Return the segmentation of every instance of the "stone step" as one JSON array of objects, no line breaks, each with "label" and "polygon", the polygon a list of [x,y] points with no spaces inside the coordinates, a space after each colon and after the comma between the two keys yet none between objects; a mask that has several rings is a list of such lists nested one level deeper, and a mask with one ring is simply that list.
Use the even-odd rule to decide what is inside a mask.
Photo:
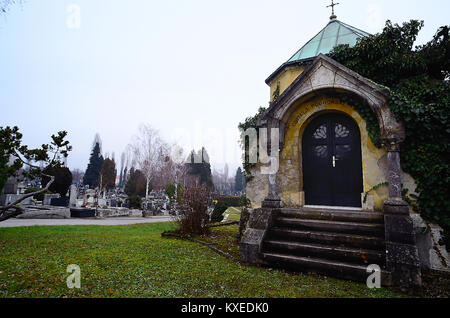
[{"label": "stone step", "polygon": [[[288,268],[297,271],[311,271],[340,278],[356,281],[366,282],[371,273],[367,273],[367,266],[329,260],[318,258],[294,256],[280,253],[262,253],[261,255],[262,259],[270,265],[277,267]],[[391,286],[391,275],[388,271],[381,270],[381,284],[384,286]]]},{"label": "stone step", "polygon": [[371,212],[338,210],[320,209],[305,208],[299,209],[291,209],[287,208],[281,209],[280,216],[281,217],[304,219],[312,219],[321,220],[349,222],[370,223],[375,223],[384,224],[384,214],[377,212]]},{"label": "stone step", "polygon": [[307,219],[290,218],[282,217],[278,217],[275,222],[276,226],[280,227],[304,230],[308,230],[330,232],[340,233],[359,234],[368,234],[370,235],[384,237],[384,224],[374,223],[346,222],[335,221]]},{"label": "stone step", "polygon": [[309,243],[293,242],[281,240],[266,240],[264,242],[263,251],[268,253],[273,252],[282,252],[291,255],[298,256],[317,257],[326,259],[330,259],[342,261],[347,261],[363,265],[376,264],[382,267],[385,265],[385,251],[380,251],[357,248],[352,248]]},{"label": "stone step", "polygon": [[269,230],[267,236],[266,240],[281,238],[287,238],[291,241],[317,243],[327,245],[337,245],[349,247],[367,248],[375,250],[385,250],[385,243],[383,238],[374,236],[367,236],[352,234],[328,232],[295,230],[286,228],[274,227]]}]

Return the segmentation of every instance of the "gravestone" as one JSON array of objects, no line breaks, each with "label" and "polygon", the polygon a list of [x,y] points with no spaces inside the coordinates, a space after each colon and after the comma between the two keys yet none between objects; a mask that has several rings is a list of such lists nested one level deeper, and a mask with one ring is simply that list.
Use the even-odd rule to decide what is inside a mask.
[{"label": "gravestone", "polygon": [[57,198],[52,198],[50,204],[51,206],[64,207],[68,207],[69,205],[69,197],[61,197]]},{"label": "gravestone", "polygon": [[110,199],[110,201],[109,206],[112,207],[117,207],[117,200],[115,199]]},{"label": "gravestone", "polygon": [[107,205],[107,200],[103,198],[99,198],[101,199],[98,199],[98,205],[99,207],[103,207]]},{"label": "gravestone", "polygon": [[69,206],[72,207],[76,207],[77,205],[77,194],[78,196],[77,186],[75,185],[71,185],[70,188],[70,193]]},{"label": "gravestone", "polygon": [[51,200],[55,198],[60,198],[60,194],[45,194],[44,196],[43,205],[51,205]]},{"label": "gravestone", "polygon": [[11,178],[8,178],[6,183],[4,186],[2,193],[5,194],[17,194],[18,184],[17,179],[13,177],[9,177]]}]

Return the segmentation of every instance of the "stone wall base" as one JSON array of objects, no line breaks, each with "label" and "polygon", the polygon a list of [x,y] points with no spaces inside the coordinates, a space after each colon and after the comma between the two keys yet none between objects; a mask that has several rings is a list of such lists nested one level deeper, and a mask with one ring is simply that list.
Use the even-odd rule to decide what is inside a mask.
[{"label": "stone wall base", "polygon": [[391,272],[393,286],[398,287],[406,291],[416,291],[420,290],[422,285],[421,272],[421,265],[414,232],[413,222],[409,214],[409,208],[407,204],[399,200],[385,203],[385,230],[386,252],[386,264],[387,270]]},{"label": "stone wall base", "polygon": [[247,228],[244,233],[240,243],[241,255],[241,260],[244,262],[255,265],[261,263],[260,255],[262,244],[268,229],[272,226],[272,223],[277,211],[276,209],[268,208],[262,208],[258,209],[254,209],[250,211],[250,216],[249,220],[247,224]]},{"label": "stone wall base", "polygon": [[435,224],[429,223],[423,220],[419,214],[413,213],[411,217],[413,221],[413,225],[416,239],[416,243],[418,250],[422,270],[433,270],[450,272],[450,259],[441,236],[442,228]]}]

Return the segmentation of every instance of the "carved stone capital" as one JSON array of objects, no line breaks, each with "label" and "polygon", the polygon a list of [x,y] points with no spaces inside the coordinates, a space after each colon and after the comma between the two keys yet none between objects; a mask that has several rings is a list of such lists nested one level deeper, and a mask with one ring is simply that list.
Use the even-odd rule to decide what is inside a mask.
[{"label": "carved stone capital", "polygon": [[392,198],[384,202],[384,212],[385,214],[404,215],[409,215],[409,206],[407,202],[400,198]]},{"label": "carved stone capital", "polygon": [[[399,152],[401,143],[405,140],[405,134],[404,130],[403,125],[402,123],[397,123],[398,126],[397,129],[383,127],[384,132],[382,135],[382,144],[385,148],[388,151],[395,152]],[[391,122],[394,118],[390,118]]]},{"label": "carved stone capital", "polygon": [[388,152],[400,152],[400,148],[401,142],[396,140],[388,140],[384,139],[382,143],[385,148]]}]

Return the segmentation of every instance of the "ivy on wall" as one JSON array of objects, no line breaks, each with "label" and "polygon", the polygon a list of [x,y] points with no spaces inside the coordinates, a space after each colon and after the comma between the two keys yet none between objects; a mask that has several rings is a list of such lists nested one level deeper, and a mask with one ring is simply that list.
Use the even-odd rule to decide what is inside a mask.
[{"label": "ivy on wall", "polygon": [[[450,189],[449,163],[450,131],[448,117],[450,109],[450,28],[446,26],[441,27],[431,41],[422,46],[413,47],[418,34],[424,24],[420,21],[412,20],[400,26],[387,21],[382,33],[361,39],[355,47],[343,46],[336,47],[329,55],[334,59],[360,74],[390,89],[390,107],[398,121],[404,123],[407,137],[401,147],[401,160],[403,170],[413,176],[417,184],[417,204],[412,205],[428,220],[439,223],[447,232],[447,244],[449,248],[450,218],[450,202],[447,197]],[[377,146],[381,143],[374,129],[374,122],[368,122],[369,135]],[[367,122],[360,109],[357,110]]]},{"label": "ivy on wall", "polygon": [[[260,107],[257,114],[253,116],[245,118],[245,122],[239,123],[238,127],[240,131],[240,144],[243,151],[242,159],[243,161],[243,166],[246,179],[246,183],[252,180],[251,169],[257,165],[254,163],[249,163],[249,143],[248,138],[245,138],[245,133],[248,129],[253,128],[257,130],[257,135],[259,139],[259,133],[257,125],[257,121],[260,116],[266,111],[266,108]],[[259,151],[258,156],[259,158]]]},{"label": "ivy on wall", "polygon": [[339,98],[342,102],[346,103],[356,111],[366,123],[366,129],[370,138],[373,143],[377,148],[381,148],[382,146],[381,136],[379,123],[377,117],[370,106],[366,100],[352,94],[341,93],[337,93],[332,96]]}]

